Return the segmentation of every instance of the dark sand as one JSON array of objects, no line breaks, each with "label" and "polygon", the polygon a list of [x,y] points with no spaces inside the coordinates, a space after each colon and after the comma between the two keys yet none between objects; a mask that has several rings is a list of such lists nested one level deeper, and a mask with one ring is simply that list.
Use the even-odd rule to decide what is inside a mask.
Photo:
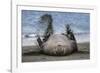
[{"label": "dark sand", "polygon": [[85,60],[90,58],[90,44],[88,43],[82,43],[78,44],[78,49],[79,51],[75,53],[65,56],[50,56],[40,53],[40,49],[38,47],[34,46],[26,46],[22,47],[22,62],[39,62],[52,61],[57,61],[70,60]]}]

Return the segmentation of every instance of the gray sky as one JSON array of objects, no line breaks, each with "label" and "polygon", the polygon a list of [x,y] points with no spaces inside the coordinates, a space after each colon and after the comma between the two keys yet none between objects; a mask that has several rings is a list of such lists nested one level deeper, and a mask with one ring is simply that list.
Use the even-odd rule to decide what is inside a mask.
[{"label": "gray sky", "polygon": [[41,16],[45,14],[50,14],[51,15],[53,19],[53,24],[55,34],[56,33],[60,33],[65,32],[65,25],[67,24],[71,24],[71,27],[74,33],[89,33],[90,27],[90,14],[89,13],[85,13],[71,12],[56,12],[50,11],[52,12],[45,11],[41,11],[27,10],[22,10],[22,30],[23,34],[31,33],[35,33],[40,30],[42,33],[42,30],[40,29],[39,28],[40,25],[38,21],[39,21]]}]

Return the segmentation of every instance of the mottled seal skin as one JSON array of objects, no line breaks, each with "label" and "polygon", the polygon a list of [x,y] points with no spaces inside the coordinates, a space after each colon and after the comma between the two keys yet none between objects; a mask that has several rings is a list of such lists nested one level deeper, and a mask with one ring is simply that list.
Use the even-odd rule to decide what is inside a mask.
[{"label": "mottled seal skin", "polygon": [[43,53],[50,55],[58,56],[62,56],[70,54],[74,52],[78,51],[77,46],[77,45],[76,41],[72,40],[71,40],[65,36],[63,35],[58,34],[54,34],[49,37],[48,42],[47,40],[44,44],[43,42]]}]

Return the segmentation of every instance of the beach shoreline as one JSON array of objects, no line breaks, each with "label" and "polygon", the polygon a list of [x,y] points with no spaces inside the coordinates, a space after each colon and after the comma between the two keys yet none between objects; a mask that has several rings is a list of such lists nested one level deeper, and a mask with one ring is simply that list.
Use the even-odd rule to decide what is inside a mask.
[{"label": "beach shoreline", "polygon": [[41,54],[41,49],[37,46],[22,46],[22,62],[40,62],[53,61],[57,61],[70,60],[83,60],[90,59],[90,43],[89,42],[85,42],[83,43],[78,43],[78,52],[68,55],[64,56],[52,56],[46,55],[42,53]]}]

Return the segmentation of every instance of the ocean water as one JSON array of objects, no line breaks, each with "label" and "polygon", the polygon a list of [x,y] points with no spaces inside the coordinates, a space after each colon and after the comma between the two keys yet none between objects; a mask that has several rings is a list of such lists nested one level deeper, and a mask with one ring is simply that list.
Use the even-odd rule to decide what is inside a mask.
[{"label": "ocean water", "polygon": [[[22,39],[22,46],[30,46],[35,45],[33,46],[38,45],[37,41],[37,37],[35,35],[31,34],[29,35],[28,36],[28,37],[23,36]],[[81,43],[90,42],[90,34],[89,33],[86,33],[82,34],[76,34],[75,36],[77,43]]]}]

